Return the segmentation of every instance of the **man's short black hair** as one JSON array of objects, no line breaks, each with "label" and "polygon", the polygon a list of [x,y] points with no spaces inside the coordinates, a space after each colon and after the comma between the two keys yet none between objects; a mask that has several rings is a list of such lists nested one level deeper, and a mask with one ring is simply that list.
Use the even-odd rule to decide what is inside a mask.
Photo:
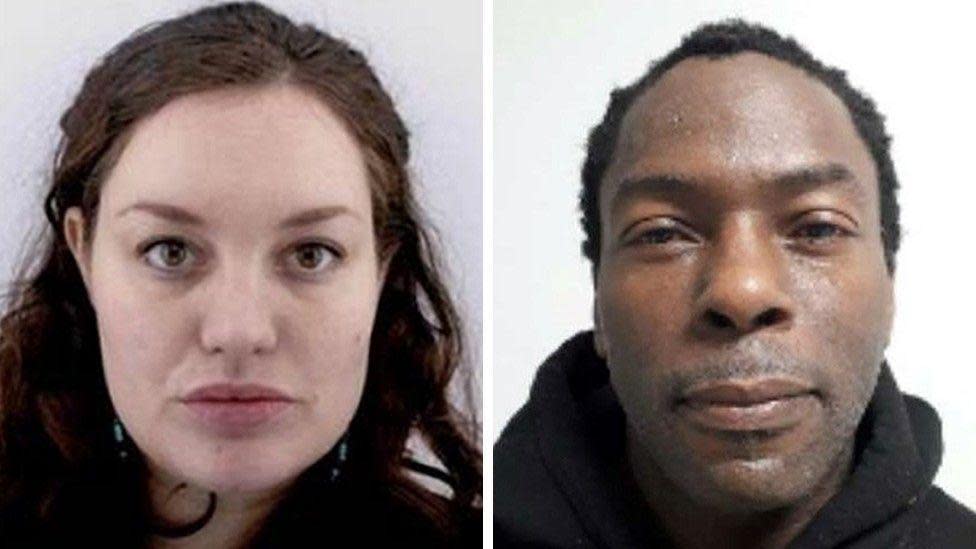
[{"label": "man's short black hair", "polygon": [[583,188],[580,195],[581,221],[586,236],[582,246],[583,254],[592,261],[595,274],[600,258],[601,233],[599,203],[600,183],[612,158],[624,116],[634,101],[676,64],[688,58],[700,56],[716,59],[748,51],[762,53],[801,69],[824,84],[840,98],[846,107],[861,138],[869,150],[877,168],[880,205],[880,217],[885,259],[889,273],[894,273],[896,253],[900,242],[899,206],[896,195],[898,183],[890,155],[890,138],[885,130],[884,119],[871,99],[851,86],[844,72],[836,68],[827,66],[815,58],[792,38],[785,38],[769,28],[734,19],[703,25],[685,37],[679,47],[651,65],[646,73],[630,86],[613,90],[604,119],[590,132],[582,175]]}]

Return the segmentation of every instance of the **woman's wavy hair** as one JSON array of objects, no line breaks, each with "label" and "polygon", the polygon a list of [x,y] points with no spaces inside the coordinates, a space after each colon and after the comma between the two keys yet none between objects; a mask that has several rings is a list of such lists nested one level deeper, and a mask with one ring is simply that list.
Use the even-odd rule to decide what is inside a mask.
[{"label": "woman's wavy hair", "polygon": [[[84,525],[96,500],[126,516],[133,536],[155,523],[137,478],[146,468],[120,466],[111,429],[114,413],[104,380],[94,312],[61,228],[67,209],[79,205],[87,223],[85,235],[93,234],[101,187],[138,122],[180,96],[231,86],[251,87],[286,82],[312,92],[331,108],[358,142],[368,168],[378,252],[389,262],[371,339],[366,388],[347,435],[349,454],[341,482],[370,485],[441,533],[457,529],[461,517],[481,506],[482,484],[478,421],[452,404],[448,391],[462,355],[459,321],[438,268],[411,189],[407,166],[409,154],[408,131],[364,56],[345,42],[306,24],[300,25],[257,3],[230,3],[211,7],[141,29],[113,49],[89,72],[75,101],[59,121],[63,131],[44,208],[50,234],[11,288],[0,334],[0,532],[13,522]],[[413,435],[421,438],[440,463],[432,467],[417,460],[406,444]],[[417,472],[440,478],[449,485],[451,496],[439,496],[419,482]],[[325,467],[314,465],[297,482],[310,485]]]}]

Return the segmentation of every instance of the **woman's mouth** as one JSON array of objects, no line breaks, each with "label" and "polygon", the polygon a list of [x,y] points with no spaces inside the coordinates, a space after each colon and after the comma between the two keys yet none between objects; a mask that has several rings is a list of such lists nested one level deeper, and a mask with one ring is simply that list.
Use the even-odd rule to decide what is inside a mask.
[{"label": "woman's mouth", "polygon": [[265,399],[243,400],[234,400],[202,400],[188,401],[184,403],[198,421],[208,429],[223,436],[242,436],[254,432],[264,425],[269,423],[278,416],[294,405],[294,401]]},{"label": "woman's mouth", "polygon": [[255,433],[261,428],[271,423],[296,404],[296,400],[283,391],[268,386],[253,384],[243,384],[217,383],[204,386],[191,392],[180,401],[187,407],[196,421],[210,431],[221,436],[234,437],[245,436]]}]

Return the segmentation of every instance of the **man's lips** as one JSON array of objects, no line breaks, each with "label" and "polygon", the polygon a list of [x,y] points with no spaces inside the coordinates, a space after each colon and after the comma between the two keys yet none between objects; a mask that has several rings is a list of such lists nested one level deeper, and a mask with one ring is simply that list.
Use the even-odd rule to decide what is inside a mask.
[{"label": "man's lips", "polygon": [[778,431],[794,427],[812,415],[820,404],[820,396],[813,386],[798,379],[781,377],[765,377],[736,380],[712,381],[694,385],[682,393],[677,402],[676,411],[696,427],[708,431],[742,432],[759,431]]},{"label": "man's lips", "polygon": [[814,387],[797,379],[782,377],[765,377],[737,380],[710,381],[693,385],[681,395],[680,402],[695,404],[714,404],[734,406],[747,406],[784,398],[815,393]]}]

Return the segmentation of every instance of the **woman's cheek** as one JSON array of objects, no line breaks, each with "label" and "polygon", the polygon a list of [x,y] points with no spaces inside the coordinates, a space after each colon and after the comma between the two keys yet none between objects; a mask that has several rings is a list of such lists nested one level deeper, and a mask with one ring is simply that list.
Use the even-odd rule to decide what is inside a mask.
[{"label": "woman's cheek", "polygon": [[124,363],[139,364],[150,354],[155,346],[153,339],[159,339],[165,330],[156,311],[139,296],[138,289],[113,278],[108,284],[99,285],[94,304],[102,346],[102,354],[105,361],[115,364]]},{"label": "woman's cheek", "polygon": [[337,376],[345,381],[341,385],[349,385],[358,392],[365,378],[371,337],[376,311],[376,304],[378,289],[376,283],[364,276],[350,277],[323,290],[313,307],[305,306],[304,320],[294,329],[303,334],[304,350],[309,363],[322,365],[314,369],[332,378],[330,385],[335,385]]}]

